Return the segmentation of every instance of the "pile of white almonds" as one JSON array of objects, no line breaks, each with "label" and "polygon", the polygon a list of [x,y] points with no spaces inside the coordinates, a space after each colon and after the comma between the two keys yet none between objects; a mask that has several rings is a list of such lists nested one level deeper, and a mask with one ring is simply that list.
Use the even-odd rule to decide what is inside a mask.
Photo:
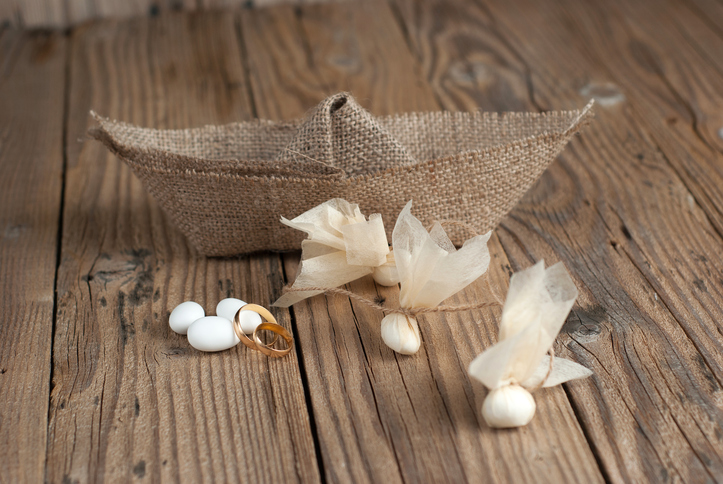
[{"label": "pile of white almonds", "polygon": [[[248,303],[239,299],[233,298],[227,298],[220,301],[216,307],[216,316],[206,316],[203,307],[198,303],[191,301],[183,302],[172,311],[169,318],[169,325],[174,332],[186,335],[191,346],[198,350],[206,352],[215,352],[229,349],[240,343],[240,339],[235,335],[232,322],[237,312]],[[258,325],[262,324],[262,318],[258,313],[251,311],[242,311],[239,315],[242,331],[248,335],[252,334]]]}]

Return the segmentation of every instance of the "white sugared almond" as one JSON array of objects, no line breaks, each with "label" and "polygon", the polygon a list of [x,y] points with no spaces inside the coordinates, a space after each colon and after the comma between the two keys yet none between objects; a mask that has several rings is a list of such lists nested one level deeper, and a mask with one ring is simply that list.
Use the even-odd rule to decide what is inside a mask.
[{"label": "white sugared almond", "polygon": [[[219,302],[216,308],[216,314],[232,321],[239,309],[246,305],[247,303],[239,299],[233,298],[228,298]],[[242,311],[239,317],[242,330],[245,334],[252,334],[256,327],[262,323],[262,318],[258,313],[251,311]]]},{"label": "white sugared almond", "polygon": [[233,329],[232,322],[225,318],[217,316],[208,316],[195,321],[188,329],[187,335],[189,343],[198,350],[208,352],[222,351],[233,347],[240,342]]},{"label": "white sugared almond", "polygon": [[217,304],[216,309],[216,315],[225,318],[232,321],[236,313],[239,309],[247,304],[246,302],[239,299],[233,298],[227,298],[222,300]]},{"label": "white sugared almond", "polygon": [[258,326],[262,323],[262,319],[260,315],[253,311],[242,311],[239,316],[241,328],[244,333],[248,335],[252,334],[256,328]]},{"label": "white sugared almond", "polygon": [[205,316],[204,308],[196,302],[188,301],[176,306],[169,316],[169,325],[173,331],[179,334],[187,334],[187,331],[191,324]]}]

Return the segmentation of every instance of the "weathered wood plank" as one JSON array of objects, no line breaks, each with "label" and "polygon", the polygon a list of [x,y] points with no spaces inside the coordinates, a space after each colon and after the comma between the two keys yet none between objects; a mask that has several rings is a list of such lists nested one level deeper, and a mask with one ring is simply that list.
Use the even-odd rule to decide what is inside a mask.
[{"label": "weathered wood plank", "polygon": [[8,1],[0,3],[0,33],[4,29],[9,27],[12,25],[18,25],[16,18],[16,12],[14,3],[11,1]]},{"label": "weathered wood plank", "polygon": [[[298,18],[299,12],[291,7],[278,7],[240,14],[239,23],[248,66],[250,83],[258,116],[280,120],[297,118],[319,102],[327,95],[331,93],[318,72],[312,66],[314,61]],[[287,93],[280,97],[277,93]]]},{"label": "weathered wood plank", "polygon": [[433,110],[436,104],[432,91],[421,75],[421,70],[411,57],[403,36],[387,4],[373,0],[354,5],[309,5],[301,9],[301,25],[309,48],[312,66],[324,80],[329,94],[343,90],[351,92],[361,104],[378,115],[390,114],[405,110]]},{"label": "weathered wood plank", "polygon": [[[493,432],[481,422],[478,412],[485,391],[468,380],[465,367],[494,337],[499,311],[477,311],[471,314],[427,315],[420,321],[425,346],[413,357],[396,355],[382,343],[379,332],[381,314],[341,297],[317,297],[293,307],[327,479],[331,481],[379,482],[456,481],[532,482],[539,481],[596,482],[602,479],[562,388],[538,393],[538,416],[531,426],[516,432]],[[291,8],[242,13],[241,20],[252,73],[252,86],[261,117],[288,118],[303,114],[309,98],[317,100],[342,88],[351,91],[361,103],[377,114],[438,108],[431,86],[420,77],[420,67],[410,55],[405,40],[385,2],[363,2],[356,5],[303,7],[296,15]],[[369,278],[349,285],[356,293],[386,297],[386,304],[395,305],[399,289],[377,288]],[[493,239],[491,273],[498,286],[505,286],[509,268],[498,241]],[[451,302],[462,303],[487,297],[485,281],[480,281]],[[299,256],[285,257],[287,276],[295,274]]]},{"label": "weathered wood plank", "polygon": [[[650,5],[646,3],[645,13],[654,15],[657,21],[661,21],[673,31],[671,37],[683,41],[683,49],[692,49],[699,51],[697,55],[705,57],[706,62],[702,65],[696,62],[695,69],[707,70],[712,65],[720,71],[723,67],[723,59],[721,59],[721,52],[723,41],[723,30],[720,25],[723,20],[723,3],[706,0],[681,1],[677,0],[669,0],[664,5],[664,10],[651,11]],[[659,28],[659,32],[649,31],[651,35],[658,36],[666,30]],[[683,53],[677,51],[678,46],[676,43],[676,51],[670,54],[679,55]],[[643,27],[649,27],[647,22]]]},{"label": "weathered wood plank", "polygon": [[[636,109],[654,140],[710,219],[718,232],[723,234],[723,194],[719,188],[723,183],[723,141],[720,130],[723,125],[723,50],[723,37],[690,11],[683,2],[668,1],[661,4],[650,2],[631,3],[617,2],[605,10],[604,23],[610,26],[606,35],[619,48],[620,55],[612,57],[596,50],[594,55],[612,72],[617,84],[630,95],[630,102]],[[589,31],[590,43],[597,47],[600,36],[600,29]],[[590,7],[587,19],[596,16],[595,7]]]},{"label": "weathered wood plank", "polygon": [[299,4],[319,2],[336,2],[349,0],[178,0],[127,0],[123,1],[111,0],[3,0],[0,4],[0,24],[6,21],[13,25],[32,28],[63,28],[72,27],[89,20],[97,19],[153,16],[170,11],[190,11],[251,8],[263,8],[280,4]]},{"label": "weathered wood plank", "polygon": [[[577,359],[596,371],[594,378],[567,387],[607,477],[615,481],[702,481],[722,475],[720,387],[720,287],[718,256],[721,239],[656,142],[656,125],[649,126],[648,101],[670,106],[669,90],[644,84],[633,89],[631,79],[651,79],[657,75],[629,61],[623,69],[620,59],[627,57],[627,47],[642,48],[620,26],[621,16],[608,13],[608,6],[525,2],[515,5],[489,2],[481,7],[468,2],[424,4],[400,1],[400,9],[415,49],[448,108],[468,108],[495,101],[468,84],[448,85],[454,62],[470,62],[486,54],[496,60],[492,65],[483,60],[476,72],[494,71],[497,64],[516,66],[519,86],[527,84],[529,95],[521,100],[531,108],[556,109],[582,105],[590,95],[600,99],[596,124],[554,164],[533,191],[502,224],[498,234],[515,270],[540,258],[564,260],[581,287],[580,307],[572,310],[578,321],[569,321],[565,346]],[[493,55],[488,50],[495,42],[507,47]],[[439,32],[461,32],[459,39]],[[640,17],[630,22],[654,22]],[[460,90],[467,95],[452,98]],[[520,86],[509,91],[525,92]],[[479,42],[474,37],[493,39]]]},{"label": "weathered wood plank", "polygon": [[0,476],[8,482],[43,482],[44,475],[50,381],[54,294],[57,243],[63,175],[63,119],[67,42],[64,36],[55,34],[27,34],[16,31],[0,32],[0,178],[2,185],[0,197]]},{"label": "weathered wood plank", "polygon": [[[50,407],[51,422],[48,449],[48,478],[49,482],[148,479],[172,481],[313,482],[320,478],[296,356],[273,360],[242,346],[215,355],[198,352],[168,327],[168,312],[183,300],[196,300],[212,313],[218,300],[231,295],[269,306],[283,284],[282,264],[278,255],[207,260],[190,249],[127,167],[95,142],[78,143],[88,125],[88,109],[141,125],[163,128],[223,123],[251,117],[251,107],[234,20],[226,14],[176,15],[122,22],[104,21],[73,32],[70,107],[68,119],[68,166],[62,253],[58,287],[59,308],[54,350],[54,386]],[[288,311],[276,311],[280,324],[290,328]]]},{"label": "weathered wood plank", "polygon": [[[681,1],[680,3],[700,18],[707,26],[707,28],[703,30],[707,33],[712,31],[718,36],[723,35],[723,31],[721,29],[721,20],[723,20],[723,4],[714,0],[692,0],[689,2]],[[720,62],[719,60],[715,59],[714,61]]]},{"label": "weathered wood plank", "polygon": [[17,13],[16,20],[20,26],[34,28],[45,27],[56,28],[68,26],[68,20],[64,1],[54,0],[10,0],[10,3],[14,3]]}]

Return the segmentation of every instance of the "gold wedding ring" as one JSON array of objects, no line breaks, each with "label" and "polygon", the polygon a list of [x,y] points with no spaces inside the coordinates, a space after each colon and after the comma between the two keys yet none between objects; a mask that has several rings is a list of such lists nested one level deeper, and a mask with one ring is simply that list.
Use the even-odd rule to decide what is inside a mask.
[{"label": "gold wedding ring", "polygon": [[[289,332],[279,324],[273,315],[264,307],[254,304],[246,304],[235,314],[233,322],[233,328],[236,335],[244,345],[252,349],[257,350],[268,356],[275,357],[280,357],[284,356],[290,352],[293,344],[293,338]],[[260,324],[254,331],[251,339],[242,331],[240,320],[240,313],[245,310],[255,312],[261,316],[265,321]],[[274,338],[271,343],[267,345],[262,342],[256,333],[260,330],[266,330],[274,332]],[[278,340],[280,335],[287,343],[287,348],[280,350],[272,348]]]},{"label": "gold wedding ring", "polygon": [[[245,346],[254,350],[258,349],[257,344],[263,344],[255,335],[253,340],[248,338],[241,328],[240,317],[240,313],[246,310],[255,312],[268,322],[275,324],[278,324],[273,315],[265,308],[261,306],[253,304],[246,304],[238,310],[233,319],[233,329],[236,335]],[[277,334],[275,337],[271,344],[271,345],[275,344],[278,338]]]},{"label": "gold wedding ring", "polygon": [[[257,341],[256,349],[267,356],[272,357],[282,357],[288,354],[291,350],[293,346],[293,336],[283,327],[276,323],[264,322],[255,328],[253,335],[254,340]],[[266,330],[274,332],[277,339],[280,335],[286,342],[287,348],[280,350],[270,347],[274,345],[273,341],[269,346],[265,345],[258,340],[257,332],[261,330]]]}]

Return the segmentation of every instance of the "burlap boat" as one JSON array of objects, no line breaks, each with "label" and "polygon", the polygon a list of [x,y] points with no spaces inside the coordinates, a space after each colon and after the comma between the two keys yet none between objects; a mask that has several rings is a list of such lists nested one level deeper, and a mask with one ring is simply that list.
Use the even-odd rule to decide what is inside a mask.
[{"label": "burlap boat", "polygon": [[[286,122],[257,121],[182,130],[158,130],[141,128],[95,116],[99,125],[90,134],[127,162],[167,213],[200,252],[210,256],[223,256],[262,251],[284,251],[298,249],[305,234],[278,223],[281,215],[292,218],[333,197],[359,204],[363,214],[382,213],[389,239],[397,216],[409,199],[414,201],[414,214],[423,221],[458,220],[473,225],[480,233],[493,229],[512,208],[591,115],[591,103],[581,111],[497,114],[493,113],[428,112],[375,117],[360,107],[348,93],[340,93],[323,101],[302,120]],[[449,230],[456,244],[469,234]]]}]

